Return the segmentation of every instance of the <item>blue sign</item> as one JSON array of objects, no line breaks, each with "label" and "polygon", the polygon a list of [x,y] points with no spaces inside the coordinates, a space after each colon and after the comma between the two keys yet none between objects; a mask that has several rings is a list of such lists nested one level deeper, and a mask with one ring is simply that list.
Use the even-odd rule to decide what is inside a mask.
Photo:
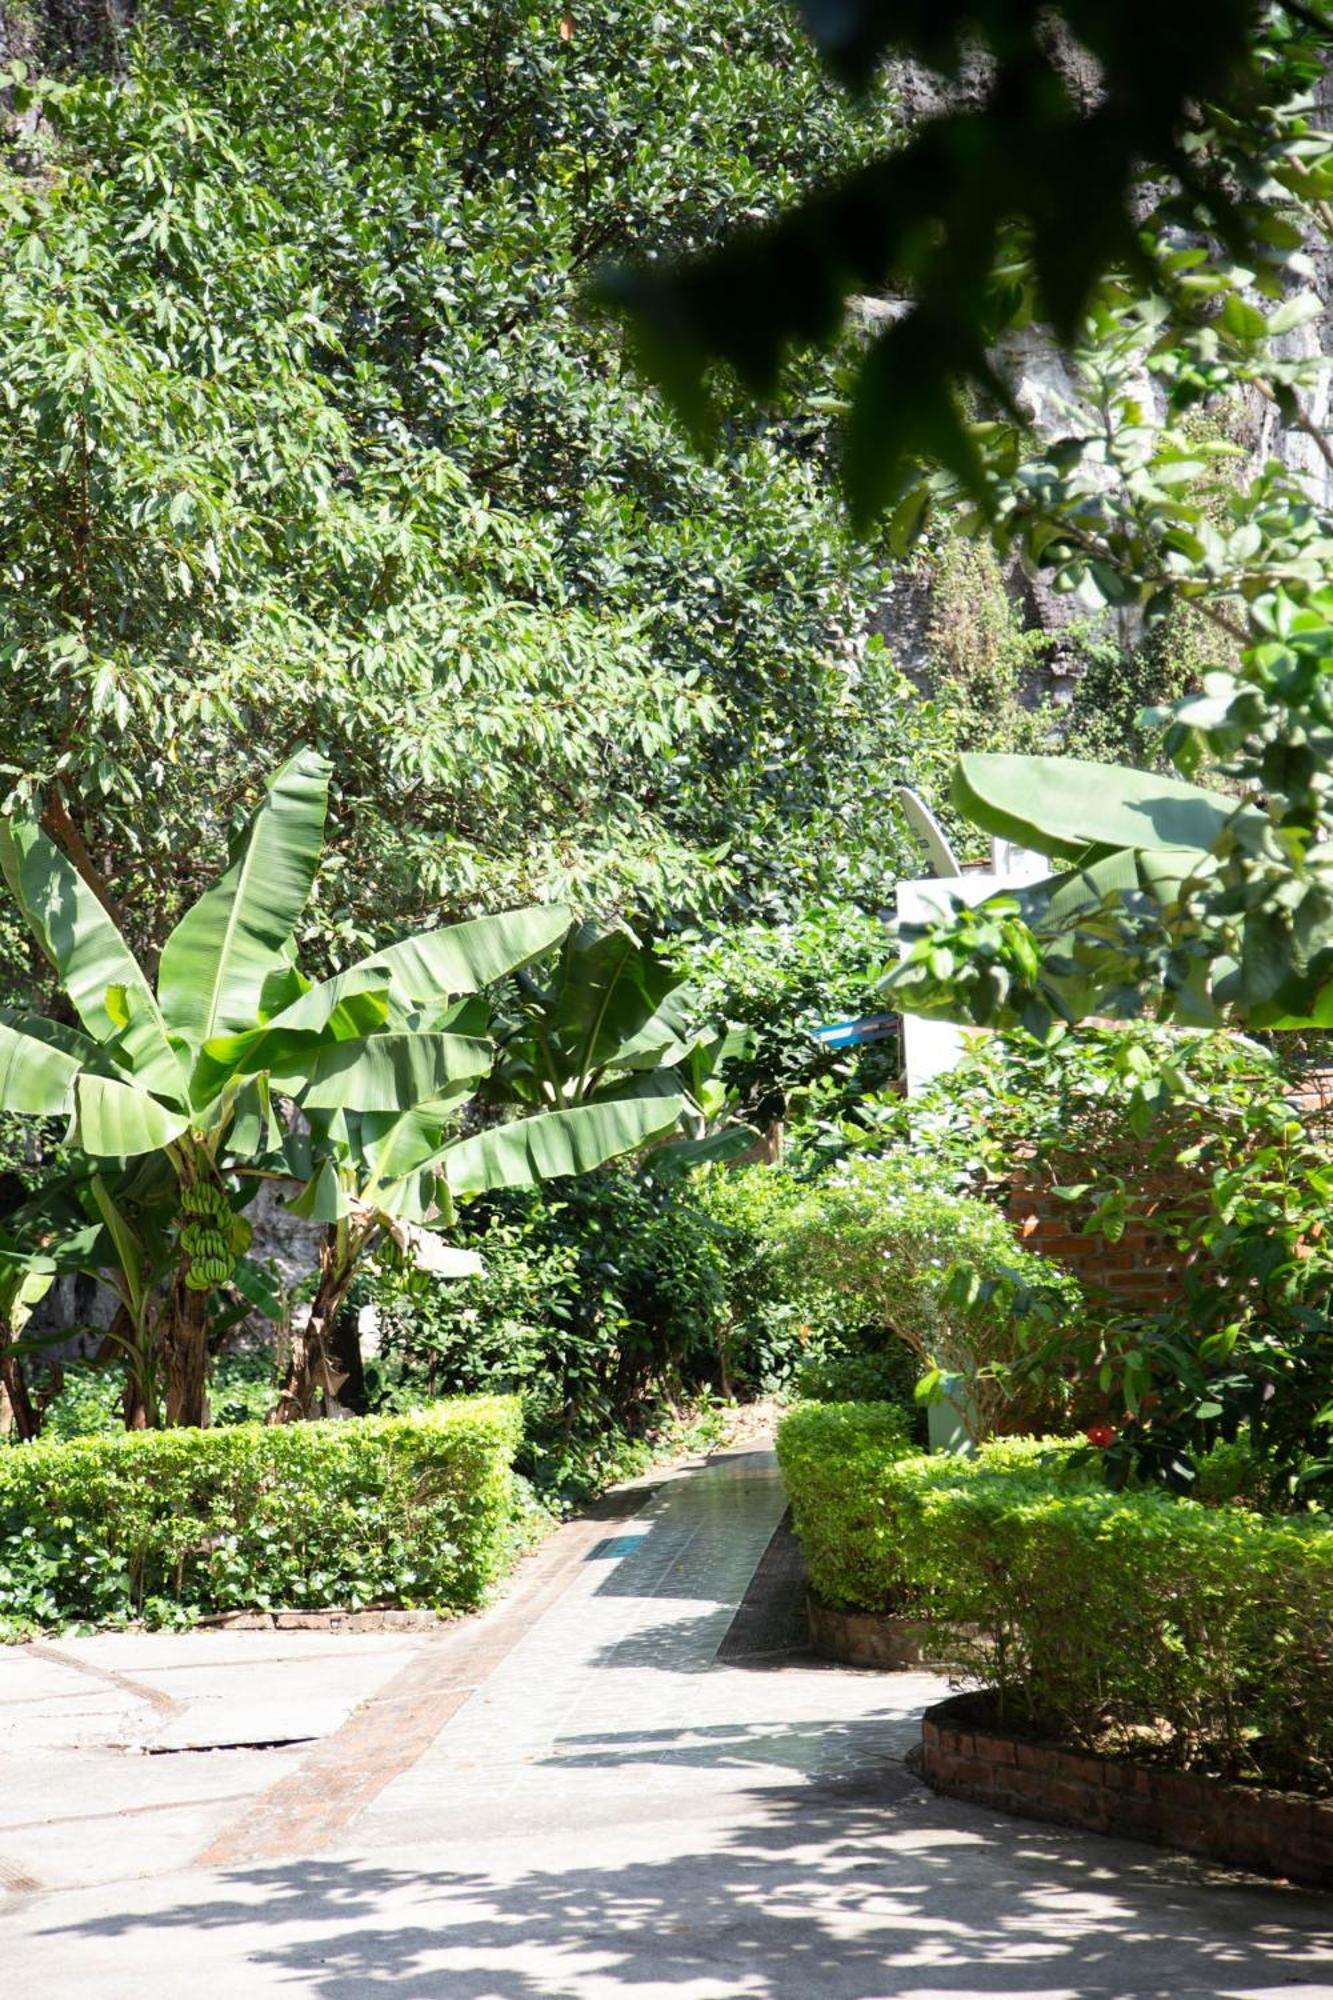
[{"label": "blue sign", "polygon": [[874,1042],[890,1038],[897,1034],[898,1018],[895,1014],[884,1014],[828,1024],[812,1031],[814,1038],[826,1047],[839,1048]]}]

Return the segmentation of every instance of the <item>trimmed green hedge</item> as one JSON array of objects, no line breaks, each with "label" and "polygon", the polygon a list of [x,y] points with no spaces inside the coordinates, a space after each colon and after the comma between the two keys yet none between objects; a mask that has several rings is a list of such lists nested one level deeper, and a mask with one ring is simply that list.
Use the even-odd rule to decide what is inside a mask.
[{"label": "trimmed green hedge", "polygon": [[925,1612],[936,1621],[939,1650],[961,1674],[994,1686],[1011,1718],[1064,1740],[1272,1782],[1326,1785],[1333,1777],[1333,1528],[1323,1516],[1266,1516],[1239,1505],[1205,1506],[1151,1488],[1111,1493],[1045,1443],[1005,1441],[971,1459],[906,1457],[878,1409],[795,1409],[779,1433],[779,1453],[815,1589],[836,1604]]},{"label": "trimmed green hedge", "polygon": [[922,1563],[921,1509],[925,1494],[935,1486],[974,1476],[979,1467],[1002,1469],[1046,1483],[1074,1445],[1066,1440],[1003,1439],[987,1442],[976,1458],[924,1457],[912,1437],[910,1415],[895,1406],[878,1403],[802,1403],[786,1415],[777,1435],[777,1452],[813,1589],[830,1606],[879,1612],[927,1610],[937,1580],[931,1567]]},{"label": "trimmed green hedge", "polygon": [[153,1623],[234,1609],[389,1604],[452,1610],[475,1606],[504,1560],[512,1511],[512,1461],[521,1437],[521,1411],[515,1397],[448,1400],[411,1415],[274,1427],[252,1424],[207,1431],[176,1430],[36,1443],[0,1454],[0,1629],[17,1630],[71,1623],[110,1625],[141,1617]]},{"label": "trimmed green hedge", "polygon": [[905,1411],[890,1403],[798,1403],[780,1422],[775,1448],[814,1591],[834,1606],[880,1611],[904,1605],[910,1586],[900,1561],[901,1535],[888,1497],[894,1466],[918,1452]]}]

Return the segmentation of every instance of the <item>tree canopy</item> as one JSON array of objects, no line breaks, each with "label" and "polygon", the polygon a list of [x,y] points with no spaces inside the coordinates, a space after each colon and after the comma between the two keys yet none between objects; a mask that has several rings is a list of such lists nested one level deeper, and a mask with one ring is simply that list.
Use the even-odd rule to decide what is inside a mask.
[{"label": "tree canopy", "polygon": [[[934,725],[863,630],[884,557],[847,536],[835,503],[827,415],[735,426],[717,463],[702,465],[619,357],[615,330],[580,311],[595,261],[643,242],[686,253],[849,165],[892,123],[887,92],[854,119],[792,23],[750,0],[697,0],[653,17],[610,1],[575,21],[471,1],[446,11],[420,0],[334,11],[295,0],[175,0],[142,16],[112,73],[9,74],[15,126],[0,186],[0,665],[8,694],[4,789],[12,805],[40,797],[47,825],[150,951],[197,890],[269,768],[299,742],[315,742],[336,764],[332,841],[309,920],[334,952],[367,945],[421,915],[566,894],[587,908],[754,913],[829,883],[845,894],[892,874],[898,833],[864,823],[863,799],[892,785]],[[161,883],[159,903],[124,902],[128,882]]]}]

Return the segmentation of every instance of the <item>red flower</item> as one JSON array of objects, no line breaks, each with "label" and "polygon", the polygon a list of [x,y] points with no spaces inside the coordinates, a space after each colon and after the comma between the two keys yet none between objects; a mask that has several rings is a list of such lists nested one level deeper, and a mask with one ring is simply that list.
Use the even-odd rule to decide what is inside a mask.
[{"label": "red flower", "polygon": [[1108,1448],[1113,1442],[1116,1434],[1114,1426],[1108,1423],[1102,1422],[1089,1426],[1084,1433],[1089,1443],[1098,1448]]}]

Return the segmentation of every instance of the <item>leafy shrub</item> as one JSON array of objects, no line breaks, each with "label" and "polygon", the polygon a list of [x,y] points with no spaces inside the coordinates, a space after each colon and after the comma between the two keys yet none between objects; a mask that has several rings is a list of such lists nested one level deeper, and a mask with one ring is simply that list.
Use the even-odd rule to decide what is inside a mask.
[{"label": "leafy shrub", "polygon": [[921,1444],[925,1442],[924,1410],[913,1401],[917,1370],[907,1349],[898,1343],[882,1351],[830,1353],[806,1362],[799,1368],[794,1382],[800,1399],[821,1403],[890,1402],[911,1413],[913,1433]]},{"label": "leafy shrub", "polygon": [[[1105,1490],[1079,1441],[998,1439],[973,1457],[909,1455],[890,1416],[878,1407],[799,1407],[781,1425],[777,1448],[813,1587],[834,1605],[927,1613],[936,1623],[938,1648],[960,1671],[995,1687],[1010,1717],[1062,1740],[1272,1781],[1326,1784],[1333,1775],[1333,1533],[1323,1516],[1284,1519],[1232,1504],[1205,1506],[1149,1486],[1116,1493]],[[1218,1462],[1218,1489],[1234,1483],[1235,1467]]]},{"label": "leafy shrub", "polygon": [[413,1415],[342,1422],[135,1433],[37,1442],[0,1455],[0,1630],[75,1622],[108,1625],[140,1616],[151,1622],[231,1609],[385,1603],[455,1610],[475,1605],[496,1574],[505,1550],[521,1412],[512,1398],[447,1402]]},{"label": "leafy shrub", "polygon": [[1333,1537],[1323,1518],[1285,1519],[1233,1506],[1207,1507],[1154,1489],[1068,1491],[985,1470],[938,1485],[921,1496],[921,1557],[937,1606],[977,1634],[954,1648],[961,1665],[997,1685],[1010,1712],[1029,1725],[1067,1740],[1216,1770],[1230,1777],[1327,1784],[1333,1773]]},{"label": "leafy shrub", "polygon": [[404,1406],[426,1395],[501,1391],[521,1396],[526,1424],[520,1467],[543,1493],[571,1499],[596,1487],[621,1466],[624,1444],[654,1429],[666,1406],[708,1392],[717,1381],[719,1340],[723,1319],[723,1272],[714,1229],[686,1182],[612,1168],[542,1188],[492,1196],[465,1211],[458,1239],[483,1254],[485,1274],[449,1284],[386,1263],[358,1294],[379,1316],[381,1355],[372,1373],[372,1391],[381,1407]]},{"label": "leafy shrub", "polygon": [[926,1389],[949,1397],[969,1435],[976,1439],[1000,1428],[1019,1430],[1060,1420],[1061,1386],[1045,1377],[1035,1397],[1026,1386],[1029,1353],[1081,1316],[1083,1295],[1071,1275],[1019,1246],[1005,1217],[995,1206],[932,1183],[919,1166],[885,1159],[850,1159],[814,1184],[789,1217],[784,1253],[787,1271],[800,1272],[800,1282],[840,1291],[862,1320],[889,1329],[916,1360]]},{"label": "leafy shrub", "polygon": [[833,1369],[842,1355],[856,1371],[857,1393],[886,1393],[910,1404],[915,1365],[879,1324],[866,1326],[863,1304],[783,1254],[789,1218],[808,1190],[779,1167],[758,1166],[660,1178],[613,1169],[550,1187],[490,1197],[464,1212],[459,1236],[484,1256],[484,1275],[448,1284],[386,1262],[361,1286],[357,1303],[374,1306],[381,1352],[368,1373],[378,1408],[408,1407],[426,1395],[501,1391],[522,1397],[526,1432],[519,1465],[543,1492],[567,1498],[586,1492],[623,1464],[625,1448],[656,1427],[666,1406],[720,1390],[724,1395],[781,1390],[810,1362]]},{"label": "leafy shrub", "polygon": [[1005,1438],[986,1442],[975,1457],[918,1454],[903,1411],[876,1403],[849,1402],[842,1404],[801,1403],[786,1415],[777,1431],[777,1453],[812,1586],[831,1605],[873,1611],[931,1611],[938,1581],[922,1546],[921,1511],[923,1497],[934,1485],[974,1478],[982,1468],[1040,1484],[1091,1477],[1067,1459],[1082,1443],[1059,1439]]},{"label": "leafy shrub", "polygon": [[1130,1228],[1145,1228],[1174,1244],[1181,1294],[1155,1310],[1128,1311],[1104,1299],[1028,1351],[1029,1380],[1092,1386],[1116,1424],[1117,1440],[1107,1468],[1122,1479],[1148,1474],[1188,1492],[1209,1450],[1242,1434],[1268,1472],[1264,1499],[1297,1506],[1333,1474],[1328,1383],[1333,1363],[1333,1240],[1326,1223],[1330,1177],[1325,1140],[1294,1113],[1291,1078],[1273,1054],[1244,1036],[1136,1026],[1054,1031],[1043,1043],[1021,1035],[991,1035],[909,1107],[897,1100],[863,1104],[858,1128],[844,1127],[845,1143],[885,1150],[902,1172],[946,1175],[958,1189],[1004,1194],[1016,1178],[1044,1180],[1068,1200],[1070,1227],[1114,1243]]},{"label": "leafy shrub", "polygon": [[906,1600],[907,1582],[898,1565],[896,1525],[884,1509],[885,1473],[916,1452],[904,1412],[892,1404],[799,1404],[783,1418],[776,1439],[777,1454],[814,1591],[829,1604],[881,1611]]}]

